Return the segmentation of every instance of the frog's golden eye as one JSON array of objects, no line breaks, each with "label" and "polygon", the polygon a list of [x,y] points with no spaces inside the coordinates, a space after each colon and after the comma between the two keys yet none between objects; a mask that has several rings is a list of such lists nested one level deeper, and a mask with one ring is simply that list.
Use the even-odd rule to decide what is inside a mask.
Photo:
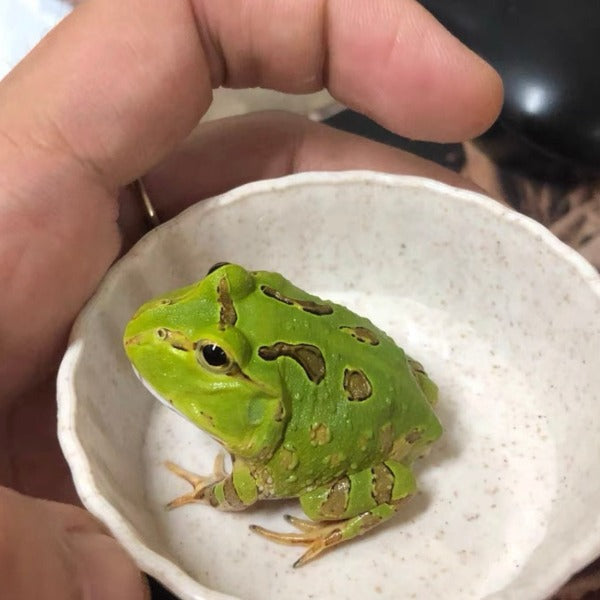
[{"label": "frog's golden eye", "polygon": [[225,373],[231,368],[234,363],[223,348],[211,341],[204,341],[196,343],[196,357],[200,365],[209,370],[214,372]]}]

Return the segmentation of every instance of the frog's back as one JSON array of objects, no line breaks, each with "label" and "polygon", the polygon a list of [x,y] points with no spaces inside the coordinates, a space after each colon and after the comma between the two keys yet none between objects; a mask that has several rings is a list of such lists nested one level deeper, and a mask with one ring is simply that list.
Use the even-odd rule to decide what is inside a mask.
[{"label": "frog's back", "polygon": [[[248,332],[260,332],[260,338],[250,342],[259,349],[254,358],[257,369],[277,361],[278,375],[283,380],[289,396],[291,415],[283,443],[274,460],[294,463],[294,478],[313,477],[317,483],[342,473],[360,470],[388,457],[408,461],[421,452],[423,447],[439,437],[442,429],[433,411],[431,399],[436,389],[420,365],[408,357],[390,337],[366,319],[341,306],[306,293],[276,273],[259,272],[255,274],[257,281],[257,296],[246,310],[240,305],[240,321],[247,324]],[[297,459],[302,456],[309,457],[309,465],[296,465]]]}]

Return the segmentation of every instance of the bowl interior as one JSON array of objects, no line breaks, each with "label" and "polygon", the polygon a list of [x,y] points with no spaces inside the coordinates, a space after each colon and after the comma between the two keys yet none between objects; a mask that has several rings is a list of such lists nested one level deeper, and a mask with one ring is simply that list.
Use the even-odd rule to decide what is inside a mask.
[{"label": "bowl interior", "polygon": [[[79,492],[89,509],[103,519],[141,565],[183,598],[221,598],[223,594],[247,600],[329,598],[343,599],[404,597],[543,598],[599,550],[600,480],[595,476],[600,448],[599,406],[600,286],[593,270],[539,226],[478,195],[420,179],[363,173],[307,175],[249,185],[197,206],[149,234],[111,272],[78,321],[59,378],[59,434]],[[390,523],[296,571],[290,568],[300,549],[275,545],[249,532],[248,525],[254,522],[276,530],[286,530],[283,513],[301,514],[297,502],[265,502],[243,513],[221,513],[207,506],[191,505],[167,513],[163,504],[188,488],[162,466],[167,458],[201,474],[209,472],[218,446],[203,433],[156,402],[134,376],[120,345],[123,327],[136,308],[150,297],[200,279],[213,263],[223,260],[282,273],[305,290],[344,304],[370,318],[424,365],[440,387],[439,413],[446,434],[416,466],[420,492]]]}]

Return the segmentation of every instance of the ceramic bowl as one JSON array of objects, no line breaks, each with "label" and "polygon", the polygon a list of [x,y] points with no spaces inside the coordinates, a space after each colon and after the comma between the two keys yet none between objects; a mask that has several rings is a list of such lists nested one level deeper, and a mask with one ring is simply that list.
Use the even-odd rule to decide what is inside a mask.
[{"label": "ceramic bowl", "polygon": [[[225,599],[262,600],[442,598],[542,599],[600,552],[600,407],[600,281],[593,268],[539,225],[481,195],[418,178],[362,172],[305,174],[250,184],[198,205],[148,234],[111,271],[77,321],[58,377],[59,437],[83,504],[105,523],[142,568],[184,599]],[[415,467],[421,492],[387,524],[299,569],[291,569],[301,550],[274,544],[248,531],[251,523],[286,531],[283,513],[301,514],[296,501],[266,501],[242,513],[223,513],[197,503],[166,512],[164,504],[189,488],[162,465],[167,458],[199,473],[209,473],[218,446],[202,432],[158,403],[135,377],[121,347],[123,325],[144,300],[201,278],[213,263],[225,260],[251,268],[280,271],[300,287],[364,313],[425,365],[440,388],[439,414],[446,434]]]}]

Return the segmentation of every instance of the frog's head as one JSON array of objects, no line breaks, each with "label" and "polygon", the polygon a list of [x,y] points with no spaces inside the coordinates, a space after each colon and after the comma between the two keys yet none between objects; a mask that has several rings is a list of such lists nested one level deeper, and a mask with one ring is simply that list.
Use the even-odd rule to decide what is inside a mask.
[{"label": "frog's head", "polygon": [[238,265],[220,264],[212,268],[203,280],[157,298],[141,306],[127,325],[124,335],[124,345],[126,353],[140,379],[157,398],[220,441],[234,454],[250,459],[268,457],[282,437],[285,424],[285,411],[280,391],[249,375],[246,368],[252,356],[252,346],[237,326],[236,304],[254,291],[256,286],[255,277]]}]

